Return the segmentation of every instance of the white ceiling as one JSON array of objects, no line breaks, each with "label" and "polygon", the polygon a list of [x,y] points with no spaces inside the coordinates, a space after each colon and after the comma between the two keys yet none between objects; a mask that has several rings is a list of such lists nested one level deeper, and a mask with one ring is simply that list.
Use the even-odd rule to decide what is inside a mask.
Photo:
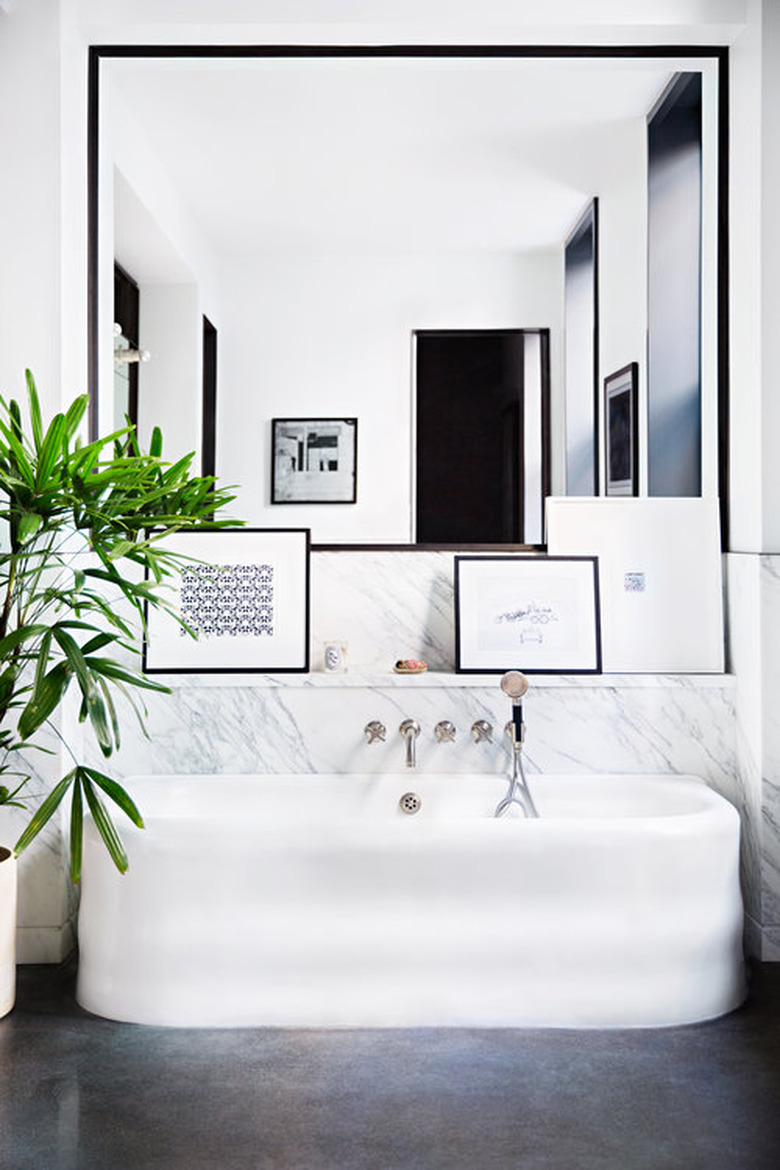
[{"label": "white ceiling", "polygon": [[593,169],[606,133],[645,115],[677,64],[673,61],[429,60],[319,60],[113,61],[107,66],[123,100],[130,106],[148,142],[214,248],[230,256],[275,252],[341,252],[521,250],[558,243],[565,236],[598,182]]}]

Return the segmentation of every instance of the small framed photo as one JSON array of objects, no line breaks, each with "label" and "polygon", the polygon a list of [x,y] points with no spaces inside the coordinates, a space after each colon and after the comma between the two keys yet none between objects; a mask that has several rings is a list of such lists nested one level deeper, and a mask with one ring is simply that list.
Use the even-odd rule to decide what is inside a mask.
[{"label": "small framed photo", "polygon": [[455,556],[456,668],[457,673],[502,673],[513,668],[529,673],[601,673],[601,645],[599,611],[598,560],[594,557],[519,556]]},{"label": "small framed photo", "polygon": [[606,495],[611,496],[638,496],[638,409],[637,404],[638,382],[638,363],[632,362],[604,379],[605,405]]},{"label": "small framed photo", "polygon": [[185,530],[165,537],[164,549],[182,556],[181,569],[171,580],[170,605],[197,637],[193,638],[170,613],[147,606],[143,664],[144,673],[171,673],[306,672],[309,668],[310,533],[308,529],[237,529]]},{"label": "small framed photo", "polygon": [[357,418],[274,418],[272,422],[272,471],[271,504],[336,504],[356,502],[357,440]]}]

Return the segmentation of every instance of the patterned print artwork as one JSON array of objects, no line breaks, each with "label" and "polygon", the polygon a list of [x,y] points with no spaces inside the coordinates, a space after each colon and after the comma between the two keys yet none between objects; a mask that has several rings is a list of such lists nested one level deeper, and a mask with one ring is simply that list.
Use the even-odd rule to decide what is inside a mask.
[{"label": "patterned print artwork", "polygon": [[184,567],[181,577],[181,617],[201,638],[248,635],[274,635],[274,567],[268,564],[229,564],[221,565],[195,564]]}]

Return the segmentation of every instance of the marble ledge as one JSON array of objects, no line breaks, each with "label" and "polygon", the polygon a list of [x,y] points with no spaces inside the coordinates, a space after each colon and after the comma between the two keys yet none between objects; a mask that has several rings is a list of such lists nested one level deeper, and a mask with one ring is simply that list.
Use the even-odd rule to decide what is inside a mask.
[{"label": "marble ledge", "polygon": [[[174,689],[246,687],[260,688],[355,688],[378,689],[409,688],[498,688],[500,673],[460,674],[438,671],[429,671],[416,675],[396,674],[392,672],[335,672],[313,671],[281,673],[198,673],[155,675],[155,679]],[[737,685],[733,674],[537,674],[529,673],[529,684],[532,689],[648,689],[715,689],[730,691]]]}]

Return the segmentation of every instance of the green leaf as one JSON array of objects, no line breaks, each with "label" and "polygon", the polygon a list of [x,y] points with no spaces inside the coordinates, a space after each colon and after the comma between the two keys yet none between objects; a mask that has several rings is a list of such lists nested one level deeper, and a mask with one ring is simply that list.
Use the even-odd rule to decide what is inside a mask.
[{"label": "green leaf", "polygon": [[84,766],[81,770],[112,799],[138,828],[145,828],[142,816],[134,802],[124,788],[111,778],[93,768]]},{"label": "green leaf", "polygon": [[85,696],[85,700],[90,722],[103,755],[107,757],[111,755],[114,745],[105,704],[93,683],[91,692]]},{"label": "green leaf", "polygon": [[0,660],[6,659],[10,652],[25,641],[41,636],[47,632],[49,627],[42,624],[33,624],[26,626],[20,626],[16,630],[12,631],[0,640]]},{"label": "green leaf", "polygon": [[60,702],[67,688],[71,675],[69,664],[60,661],[34,688],[33,693],[22,713],[18,722],[18,732],[23,741],[31,735],[49,718]]},{"label": "green leaf", "polygon": [[37,391],[33,376],[30,370],[26,368],[25,375],[28,393],[28,400],[34,441],[36,450],[39,451],[43,440],[43,430],[40,407]]},{"label": "green leaf", "polygon": [[74,768],[60,781],[42,803],[15,844],[14,853],[18,856],[24,851],[45,826],[56,811],[74,780],[78,769]]},{"label": "green leaf", "polygon": [[43,636],[39,647],[33,689],[34,694],[39,689],[43,682],[48,665],[50,654],[50,649],[52,638],[52,631],[48,629]]},{"label": "green leaf", "polygon": [[100,632],[94,637],[82,645],[81,650],[85,656],[104,646],[109,643],[119,641],[118,635],[106,632]]},{"label": "green leaf", "polygon": [[78,428],[88,406],[89,402],[89,397],[86,393],[76,398],[66,411],[65,418],[65,434],[68,439],[72,438]]},{"label": "green leaf", "polygon": [[118,680],[139,688],[166,693],[170,693],[170,688],[164,684],[148,678],[144,675],[132,671],[116,663],[112,659],[91,657],[86,660],[90,669],[96,673],[112,680]]},{"label": "green leaf", "polygon": [[65,415],[58,414],[53,419],[44,438],[38,461],[38,468],[35,483],[38,490],[43,490],[48,483],[58,460],[61,456],[66,427]]},{"label": "green leaf", "polygon": [[39,514],[32,512],[24,512],[19,520],[16,531],[17,541],[23,545],[41,529],[43,523],[43,519]]},{"label": "green leaf", "polygon": [[152,430],[149,447],[149,454],[155,458],[159,458],[162,454],[163,441],[161,429],[156,425]]},{"label": "green leaf", "polygon": [[113,741],[118,751],[121,745],[121,732],[118,718],[115,706],[107,683],[104,678],[98,676],[97,683],[103,697],[104,702],[111,722],[111,729],[113,737]]},{"label": "green leaf", "polygon": [[80,769],[82,784],[89,808],[96,826],[116,867],[121,873],[125,873],[130,865],[120,838],[113,823],[98,794],[95,790],[84,769]]},{"label": "green leaf", "polygon": [[60,626],[55,626],[52,630],[54,637],[63,651],[70,666],[76,676],[80,688],[84,696],[88,699],[95,690],[95,686],[80,648],[74,639]]},{"label": "green leaf", "polygon": [[124,556],[135,547],[133,541],[124,540],[118,542],[112,546],[108,554],[109,558],[112,562],[117,560]]},{"label": "green leaf", "polygon": [[75,883],[79,883],[81,876],[83,848],[83,806],[80,775],[79,777],[77,768],[77,773],[73,787],[70,824],[70,878]]}]

